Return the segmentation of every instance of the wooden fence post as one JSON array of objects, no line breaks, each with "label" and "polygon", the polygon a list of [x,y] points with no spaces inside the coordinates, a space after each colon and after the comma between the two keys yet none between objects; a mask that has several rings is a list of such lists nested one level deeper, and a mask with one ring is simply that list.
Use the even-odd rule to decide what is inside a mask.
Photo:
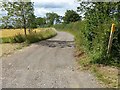
[{"label": "wooden fence post", "polygon": [[108,46],[107,54],[111,52],[112,43],[113,39],[113,35],[115,31],[115,24],[112,24],[110,36]]}]

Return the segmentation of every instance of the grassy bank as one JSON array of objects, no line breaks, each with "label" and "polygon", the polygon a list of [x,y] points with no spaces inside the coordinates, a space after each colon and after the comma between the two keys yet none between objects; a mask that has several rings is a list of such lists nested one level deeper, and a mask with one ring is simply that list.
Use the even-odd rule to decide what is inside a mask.
[{"label": "grassy bank", "polygon": [[[38,42],[38,41],[47,39],[52,37],[56,35],[57,34],[55,30],[56,29],[51,28],[47,28],[47,29],[40,30],[39,32],[32,31],[29,35],[28,33],[26,37],[24,34],[18,33],[14,36],[8,37],[5,36],[4,38],[4,36],[0,39],[2,39],[2,43],[23,43],[24,42],[28,44]],[[11,35],[12,33],[13,32],[15,32],[11,30]]]},{"label": "grassy bank", "polygon": [[[118,68],[120,64],[119,55],[120,52],[116,51],[119,50],[119,47],[116,47],[120,45],[120,43],[116,41],[118,41],[118,36],[117,38],[118,33],[116,30],[115,35],[113,42],[113,45],[111,54],[107,55],[106,50],[107,52],[107,46],[109,38],[111,23],[112,22],[105,23],[101,25],[96,28],[93,29],[93,33],[92,31],[91,33],[87,27],[87,22],[85,21],[81,21],[83,22],[78,22],[67,24],[62,24],[53,26],[58,30],[66,31],[71,33],[75,36],[76,50],[76,54],[75,56],[82,69],[86,70],[90,70],[90,71],[94,72],[94,73],[98,78],[100,80],[107,86],[105,87],[118,87]],[[105,71],[103,69],[104,67]],[[115,54],[116,52],[116,56]],[[114,70],[114,74],[113,72]]]}]

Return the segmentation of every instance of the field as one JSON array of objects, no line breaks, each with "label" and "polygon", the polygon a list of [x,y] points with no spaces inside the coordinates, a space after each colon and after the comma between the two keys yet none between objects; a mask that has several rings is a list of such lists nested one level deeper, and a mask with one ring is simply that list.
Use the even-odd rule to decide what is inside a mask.
[{"label": "field", "polygon": [[[1,29],[0,32],[1,36],[0,34],[0,38],[5,37],[10,37],[14,36],[18,34],[23,34],[24,36],[24,30],[22,29]],[[40,29],[35,29],[32,31],[36,32],[40,32],[40,31],[45,29],[42,28],[38,28]],[[27,34],[29,34],[28,30],[27,29]]]},{"label": "field", "polygon": [[39,41],[47,39],[52,37],[56,35],[57,34],[55,29],[53,28],[43,28],[45,29],[41,28],[36,29],[32,30],[32,32],[30,35],[27,29],[27,36],[24,35],[24,30],[22,29],[23,30],[19,29],[4,29],[0,30],[0,36],[2,43],[0,43],[0,48],[2,52],[0,52],[0,57],[6,55],[10,54],[17,50],[29,45],[32,43],[39,42]]}]

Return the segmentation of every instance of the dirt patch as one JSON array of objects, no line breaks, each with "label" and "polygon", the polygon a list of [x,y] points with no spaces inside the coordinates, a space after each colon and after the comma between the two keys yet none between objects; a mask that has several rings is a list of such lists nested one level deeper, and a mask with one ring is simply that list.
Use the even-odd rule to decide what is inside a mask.
[{"label": "dirt patch", "polygon": [[23,44],[0,44],[1,49],[2,53],[1,51],[2,55],[1,53],[0,57],[5,56],[14,52],[19,49],[20,49],[26,45],[22,43]]},{"label": "dirt patch", "polygon": [[[118,86],[118,69],[114,67],[104,66],[100,65],[102,66],[97,66],[96,68],[96,72],[95,72],[98,76],[100,80],[101,80],[105,83],[107,87],[113,88],[113,87],[117,88]],[[101,75],[102,75],[102,76],[101,77]]]}]

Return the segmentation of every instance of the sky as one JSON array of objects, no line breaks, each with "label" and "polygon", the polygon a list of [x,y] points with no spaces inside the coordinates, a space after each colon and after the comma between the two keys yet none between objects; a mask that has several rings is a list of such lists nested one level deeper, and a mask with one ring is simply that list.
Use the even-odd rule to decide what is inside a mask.
[{"label": "sky", "polygon": [[37,16],[39,16],[44,17],[47,12],[54,12],[62,16],[63,16],[66,11],[67,10],[71,10],[71,9],[76,11],[77,10],[77,6],[79,5],[77,1],[75,0],[38,0],[40,1],[36,0],[31,0],[34,2],[35,14]]},{"label": "sky", "polygon": [[[66,11],[67,10],[75,10],[76,11],[77,10],[77,6],[79,6],[78,2],[76,1],[78,0],[32,0],[30,1],[34,2],[34,12],[37,17],[43,17],[47,14],[46,13],[50,12],[54,12],[58,14],[59,15],[64,16],[64,14]],[[5,12],[1,12],[0,10],[0,15],[5,15]]]}]

